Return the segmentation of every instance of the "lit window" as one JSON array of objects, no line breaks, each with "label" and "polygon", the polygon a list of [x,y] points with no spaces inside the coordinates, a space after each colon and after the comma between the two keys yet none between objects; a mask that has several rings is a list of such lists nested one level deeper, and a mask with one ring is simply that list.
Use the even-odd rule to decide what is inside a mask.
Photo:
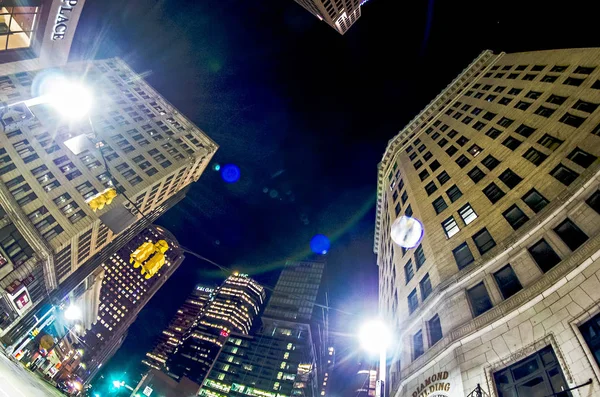
[{"label": "lit window", "polygon": [[462,219],[465,224],[466,225],[467,225],[474,221],[477,217],[477,215],[471,206],[468,203],[462,207],[458,210],[458,212]]}]

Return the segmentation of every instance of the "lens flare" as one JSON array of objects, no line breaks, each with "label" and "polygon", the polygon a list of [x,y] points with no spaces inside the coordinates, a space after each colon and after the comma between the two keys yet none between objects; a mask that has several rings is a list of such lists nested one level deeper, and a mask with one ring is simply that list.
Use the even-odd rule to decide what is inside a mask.
[{"label": "lens flare", "polygon": [[310,242],[310,247],[311,251],[317,254],[324,255],[329,251],[330,247],[330,240],[325,235],[321,234],[316,234],[318,235],[313,236]]},{"label": "lens flare", "polygon": [[422,223],[414,217],[402,216],[395,220],[391,227],[391,238],[396,244],[404,248],[409,249],[416,247],[422,240],[424,233],[424,229]]},{"label": "lens flare", "polygon": [[223,180],[227,183],[233,183],[237,182],[240,178],[241,174],[240,168],[237,165],[233,164],[227,164],[221,167],[221,176]]}]

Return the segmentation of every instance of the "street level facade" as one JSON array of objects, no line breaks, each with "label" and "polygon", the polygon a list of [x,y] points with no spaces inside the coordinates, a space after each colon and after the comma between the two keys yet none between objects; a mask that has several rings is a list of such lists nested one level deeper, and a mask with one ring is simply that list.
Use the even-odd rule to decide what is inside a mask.
[{"label": "street level facade", "polygon": [[[509,54],[484,51],[466,69],[389,143],[378,169],[378,198],[374,249],[378,256],[380,311],[394,329],[396,343],[389,368],[389,392],[392,397],[465,396],[479,387],[491,396],[545,396],[574,388],[570,395],[600,395],[600,161],[600,49],[567,49]],[[393,242],[390,235],[393,222],[402,215],[417,218],[424,226],[424,238],[414,249],[404,249]]]},{"label": "street level facade", "polygon": [[[198,180],[218,146],[192,123],[175,109],[120,59],[105,60],[69,64],[60,69],[60,76],[80,80],[91,88],[94,100],[89,116],[74,122],[66,122],[46,103],[27,104],[36,95],[34,89],[56,73],[43,70],[20,73],[1,77],[3,88],[0,99],[8,104],[2,108],[2,138],[0,142],[0,201],[2,221],[0,232],[0,334],[7,345],[12,345],[42,314],[38,310],[50,301],[59,302],[89,274],[157,217],[184,197],[186,186]],[[115,187],[119,193],[110,204],[94,212],[87,203],[94,195]]]},{"label": "street level facade", "polygon": [[252,335],[232,334],[223,347],[210,371],[202,383],[201,396],[212,397],[238,396],[277,397],[303,396],[314,397],[326,394],[328,380],[334,365],[335,357],[333,347],[328,346],[327,313],[319,298],[323,297],[325,289],[324,277],[325,263],[321,261],[287,261],[261,319],[261,328]]},{"label": "street level facade", "polygon": [[339,33],[343,35],[358,19],[361,15],[361,6],[364,0],[297,0],[295,1],[320,20],[325,22]]}]

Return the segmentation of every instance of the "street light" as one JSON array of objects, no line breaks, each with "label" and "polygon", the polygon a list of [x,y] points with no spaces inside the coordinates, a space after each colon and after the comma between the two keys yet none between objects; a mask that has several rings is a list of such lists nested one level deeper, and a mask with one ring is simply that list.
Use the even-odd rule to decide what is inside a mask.
[{"label": "street light", "polygon": [[82,318],[82,312],[80,308],[72,304],[64,311],[64,315],[67,320],[77,320]]},{"label": "street light", "polygon": [[82,84],[62,76],[48,76],[48,79],[42,83],[41,90],[42,97],[45,97],[45,101],[53,107],[65,118],[73,120],[79,119],[88,114],[91,108],[93,100],[93,96],[90,90]]},{"label": "street light", "polygon": [[380,358],[379,367],[379,379],[377,382],[377,397],[385,397],[385,382],[387,369],[386,366],[386,351],[391,342],[391,335],[385,323],[379,319],[375,319],[364,323],[359,332],[359,337],[362,347],[366,350],[372,353],[379,353]]}]

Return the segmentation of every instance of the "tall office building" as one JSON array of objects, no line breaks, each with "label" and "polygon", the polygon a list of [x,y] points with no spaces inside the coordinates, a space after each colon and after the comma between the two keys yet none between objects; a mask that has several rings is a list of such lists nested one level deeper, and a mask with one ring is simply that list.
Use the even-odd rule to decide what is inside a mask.
[{"label": "tall office building", "polygon": [[343,35],[358,19],[361,15],[361,6],[366,0],[297,0],[295,1],[312,14],[322,21],[326,22],[330,26]]},{"label": "tall office building", "polygon": [[198,285],[177,311],[167,328],[161,334],[156,345],[152,351],[147,353],[142,363],[148,367],[158,370],[164,371],[166,363],[191,328],[197,325],[197,321],[206,305],[210,302],[214,289]]},{"label": "tall office building", "polygon": [[[545,396],[582,385],[574,394],[597,395],[600,358],[600,279],[600,165],[596,158],[600,155],[600,49],[569,49],[511,54],[484,52],[390,142],[379,166],[377,217],[375,243],[380,275],[380,311],[395,328],[397,344],[390,370],[391,397],[423,395],[439,393],[451,396],[466,396],[479,385],[492,396]],[[390,239],[391,224],[401,215],[414,216],[424,224],[424,240],[414,249],[404,250]]]},{"label": "tall office building", "polygon": [[[157,226],[147,228],[132,239],[123,247],[102,264],[105,274],[100,293],[100,302],[98,320],[82,339],[81,346],[84,350],[83,362],[87,365],[78,372],[84,381],[91,380],[98,370],[111,358],[122,343],[131,324],[136,320],[139,313],[153,296],[164,284],[184,260],[184,254],[174,236],[164,228]],[[170,245],[165,254],[165,263],[154,277],[146,279],[139,268],[135,268],[129,262],[130,254],[143,243],[148,241],[155,242],[159,240],[165,240]]]},{"label": "tall office building", "polygon": [[264,302],[265,296],[264,288],[245,274],[235,274],[228,277],[222,285],[214,291],[210,301],[203,310],[195,325],[185,336],[167,362],[167,373],[175,379],[186,377],[197,383],[201,384],[226,340],[231,333],[248,334]]},{"label": "tall office building", "polygon": [[333,349],[329,357],[327,331],[327,318],[320,305],[316,307],[318,299],[324,293],[321,287],[325,264],[321,262],[302,262],[288,261],[279,278],[269,302],[261,319],[262,325],[258,333],[252,336],[232,335],[227,341],[205,381],[199,395],[210,397],[217,397],[250,395],[267,397],[318,396],[321,391],[325,392],[333,358]]},{"label": "tall office building", "polygon": [[[103,261],[101,257],[110,248],[112,254],[140,230],[131,227],[157,217],[183,195],[176,194],[199,178],[217,148],[216,144],[168,103],[120,59],[69,64],[60,70],[64,75],[82,80],[93,92],[94,102],[89,116],[77,122],[66,123],[54,109],[32,97],[32,90],[54,76],[47,71],[39,70],[0,77],[2,88],[0,96],[8,105],[3,107],[0,118],[3,137],[0,143],[0,203],[3,222],[0,231],[0,319],[0,334],[9,345],[23,332],[10,331],[18,324],[18,330],[42,314],[32,307],[41,307],[42,299],[50,293],[50,299],[60,300]],[[117,187],[121,192],[110,205],[93,212],[86,200],[110,187]],[[6,291],[6,287],[15,283],[23,286],[18,296]],[[149,217],[144,217],[126,200],[125,194]],[[112,176],[106,171],[104,157]]]}]

